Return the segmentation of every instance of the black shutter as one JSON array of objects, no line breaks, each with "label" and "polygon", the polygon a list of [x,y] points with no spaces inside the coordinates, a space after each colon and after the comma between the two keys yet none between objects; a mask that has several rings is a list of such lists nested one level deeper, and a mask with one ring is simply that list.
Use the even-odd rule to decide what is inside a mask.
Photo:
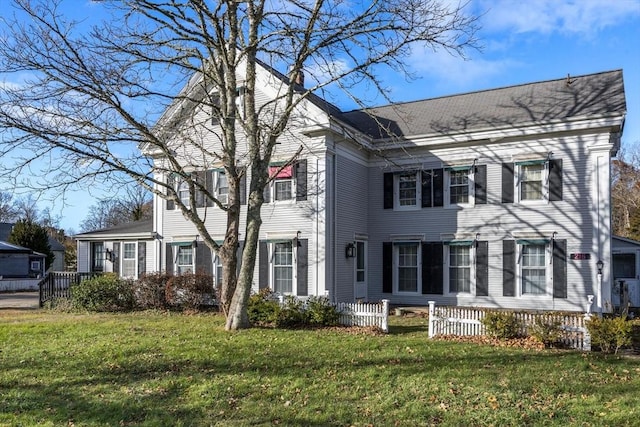
[{"label": "black shutter", "polygon": [[205,187],[209,195],[209,196],[205,196],[205,206],[209,207],[214,205],[213,200],[209,197],[214,194],[214,171],[212,170],[207,170],[205,174]]},{"label": "black shutter", "polygon": [[443,169],[433,169],[433,207],[443,206],[444,202],[444,176]]},{"label": "black shutter", "polygon": [[113,250],[113,260],[112,264],[113,272],[120,276],[120,247],[121,243],[119,242],[114,242],[112,248],[113,246],[112,252]]},{"label": "black shutter", "polygon": [[264,203],[270,203],[270,193],[271,187],[273,184],[273,182],[268,181],[264,189],[263,194],[263,199]]},{"label": "black shutter", "polygon": [[479,165],[475,167],[474,177],[475,195],[475,204],[487,204],[487,187],[486,189],[487,181],[487,165]]},{"label": "black shutter", "polygon": [[207,187],[206,179],[208,174],[204,171],[199,171],[192,175],[192,177],[195,181],[194,185],[196,194],[196,207],[205,207],[205,197],[204,192],[199,187],[202,186]]},{"label": "black shutter", "polygon": [[566,256],[566,252],[567,240],[553,240],[553,298],[567,298],[567,279]]},{"label": "black shutter", "polygon": [[488,241],[478,241],[476,244],[476,296],[488,296],[488,263],[489,259],[488,254]]},{"label": "black shutter", "polygon": [[393,246],[391,242],[383,242],[382,278],[382,293],[392,293],[393,285]]},{"label": "black shutter", "polygon": [[422,294],[443,294],[443,242],[434,242],[430,243],[422,243]]},{"label": "black shutter", "polygon": [[307,159],[303,159],[296,162],[295,166],[296,190],[296,201],[303,201],[307,200]]},{"label": "black shutter", "polygon": [[432,170],[424,170],[421,172],[422,178],[421,177],[422,185],[422,202],[421,206],[424,208],[433,206],[432,193],[433,180],[432,177]]},{"label": "black shutter", "polygon": [[[173,174],[169,174],[167,178],[167,188],[168,186],[166,193],[169,198],[172,194],[175,190],[176,182],[175,177]],[[169,210],[174,210],[175,208],[175,202],[172,200],[167,199],[166,202],[166,209]]]},{"label": "black shutter", "polygon": [[502,163],[502,203],[513,203],[514,199],[514,163]]},{"label": "black shutter", "polygon": [[269,288],[269,268],[268,247],[268,243],[265,241],[259,241],[259,281],[258,285],[259,289],[264,289]]},{"label": "black shutter", "polygon": [[297,296],[308,296],[308,239],[297,239]]},{"label": "black shutter", "polygon": [[141,277],[146,271],[146,242],[138,242],[138,277]]},{"label": "black shutter", "polygon": [[503,240],[503,296],[515,296],[515,271],[516,265],[515,240]]},{"label": "black shutter", "polygon": [[213,276],[213,271],[211,251],[209,247],[201,241],[199,241],[195,249],[196,257],[196,272],[205,274]]},{"label": "black shutter", "polygon": [[247,203],[247,193],[246,182],[247,178],[246,175],[246,171],[245,169],[240,177],[239,187],[240,197],[240,204],[242,205],[246,205]]},{"label": "black shutter", "polygon": [[562,165],[562,159],[556,159],[554,160],[550,160],[549,165],[549,201],[561,201],[563,197]]},{"label": "black shutter", "polygon": [[175,272],[173,270],[174,266],[173,249],[173,248],[171,244],[170,243],[166,243],[165,265],[165,269],[167,274],[171,275]]},{"label": "black shutter", "polygon": [[390,173],[384,173],[384,179],[383,183],[384,197],[383,199],[384,203],[384,209],[393,209],[394,205],[394,174],[389,172]]}]

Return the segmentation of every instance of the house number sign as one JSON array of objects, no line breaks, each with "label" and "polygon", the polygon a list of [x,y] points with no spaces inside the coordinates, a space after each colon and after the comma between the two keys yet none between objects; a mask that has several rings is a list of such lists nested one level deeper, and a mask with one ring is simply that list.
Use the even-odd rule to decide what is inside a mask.
[{"label": "house number sign", "polygon": [[570,255],[570,259],[573,260],[588,260],[591,258],[591,254],[589,253],[571,253]]}]

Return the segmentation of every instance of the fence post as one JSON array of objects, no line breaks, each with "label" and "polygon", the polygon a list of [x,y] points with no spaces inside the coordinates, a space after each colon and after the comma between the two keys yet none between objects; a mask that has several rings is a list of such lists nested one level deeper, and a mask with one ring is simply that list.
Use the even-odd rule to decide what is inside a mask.
[{"label": "fence post", "polygon": [[382,302],[382,323],[381,327],[384,332],[387,333],[388,331],[388,325],[389,305],[389,300],[387,299],[383,299]]},{"label": "fence post", "polygon": [[435,330],[434,332],[435,326],[435,301],[428,301],[429,309],[429,316],[428,323],[429,321],[428,330],[428,335],[429,339],[434,337]]},{"label": "fence post", "polygon": [[588,312],[584,315],[583,340],[582,350],[585,351],[591,351],[591,337],[588,329],[586,325],[587,323],[591,318],[591,314],[592,313]]}]

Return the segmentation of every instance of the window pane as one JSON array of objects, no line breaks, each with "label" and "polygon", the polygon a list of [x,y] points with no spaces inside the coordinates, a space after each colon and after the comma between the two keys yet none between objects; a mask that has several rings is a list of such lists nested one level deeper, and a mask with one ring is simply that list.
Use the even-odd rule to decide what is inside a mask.
[{"label": "window pane", "polygon": [[453,204],[464,203],[468,203],[469,199],[469,190],[468,171],[463,170],[461,171],[450,171],[449,175],[450,177],[450,203]]},{"label": "window pane", "polygon": [[188,208],[190,203],[189,196],[190,195],[189,190],[188,183],[184,181],[182,182],[181,182],[178,188],[178,195],[182,203]]},{"label": "window pane", "polygon": [[291,242],[274,243],[273,268],[273,276],[274,280],[273,287],[274,292],[282,294],[287,293],[292,293],[293,289],[293,252]]},{"label": "window pane", "polygon": [[521,165],[521,200],[539,200],[543,198],[543,178],[544,164],[539,164],[535,165]]},{"label": "window pane", "polygon": [[292,199],[292,180],[288,179],[284,180],[276,180],[274,184],[275,194],[275,200],[288,200]]},{"label": "window pane", "polygon": [[356,244],[356,282],[365,282],[365,255],[366,257],[365,249],[365,243],[359,240]]},{"label": "window pane", "polygon": [[122,273],[123,277],[134,277],[135,275],[136,260],[135,257],[135,243],[124,243],[122,267],[123,269]]},{"label": "window pane", "polygon": [[414,245],[404,245],[398,246],[398,290],[401,292],[418,292],[418,244]]},{"label": "window pane", "polygon": [[522,245],[522,292],[525,294],[542,294],[546,293],[546,273],[545,250],[545,245]]},{"label": "window pane", "polygon": [[417,193],[417,184],[416,173],[411,173],[409,174],[403,174],[399,175],[398,180],[398,187],[399,191],[398,196],[399,206],[412,206],[416,205]]},{"label": "window pane", "polygon": [[217,190],[217,198],[221,203],[226,204],[228,200],[228,181],[226,176],[224,172],[218,172]]},{"label": "window pane", "polygon": [[635,254],[631,253],[623,253],[621,254],[613,254],[613,266],[614,278],[636,278],[636,259]]},{"label": "window pane", "polygon": [[449,278],[450,292],[470,292],[470,280],[471,274],[470,261],[470,246],[449,246]]},{"label": "window pane", "polygon": [[178,250],[176,259],[177,271],[178,274],[182,274],[192,272],[193,256],[193,248],[189,246],[178,246]]}]

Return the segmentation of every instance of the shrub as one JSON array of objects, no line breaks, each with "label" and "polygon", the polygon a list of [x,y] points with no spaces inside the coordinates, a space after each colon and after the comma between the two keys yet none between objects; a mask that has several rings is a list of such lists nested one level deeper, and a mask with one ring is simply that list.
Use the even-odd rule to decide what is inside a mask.
[{"label": "shrub", "polygon": [[303,302],[292,296],[286,296],[284,303],[284,307],[281,308],[276,319],[276,327],[301,327],[307,325],[309,321],[305,307]]},{"label": "shrub", "polygon": [[551,347],[559,343],[563,335],[563,331],[561,327],[561,322],[558,320],[548,319],[550,320],[537,320],[535,324],[529,328],[529,334],[537,340],[545,345],[545,347]]},{"label": "shrub", "polygon": [[481,322],[485,326],[487,333],[496,338],[501,339],[510,339],[518,337],[520,333],[521,326],[514,313],[505,311],[503,312],[487,312]]},{"label": "shrub", "polygon": [[91,278],[83,281],[71,287],[71,299],[73,308],[77,309],[93,311],[122,311],[134,309],[135,301],[132,282],[118,278],[115,274],[110,273]]},{"label": "shrub", "polygon": [[191,273],[178,276],[171,276],[167,282],[165,290],[166,301],[173,306],[180,306],[184,310],[198,310],[204,306],[212,304],[215,300],[214,295],[213,279],[210,275],[199,273]]},{"label": "shrub", "polygon": [[592,345],[598,346],[603,353],[617,353],[620,348],[630,345],[632,341],[632,323],[627,321],[625,317],[604,317],[594,316],[585,323],[591,337]]},{"label": "shrub", "polygon": [[259,293],[251,295],[248,302],[248,315],[250,324],[262,326],[275,324],[277,318],[280,311],[280,306],[275,295],[268,289],[261,289]]},{"label": "shrub", "polygon": [[330,302],[328,298],[312,296],[307,300],[306,309],[309,323],[313,325],[334,326],[338,324],[340,314],[335,305]]},{"label": "shrub", "polygon": [[143,309],[164,309],[168,308],[165,290],[167,283],[172,276],[165,273],[145,273],[134,284],[134,293],[137,306]]}]

